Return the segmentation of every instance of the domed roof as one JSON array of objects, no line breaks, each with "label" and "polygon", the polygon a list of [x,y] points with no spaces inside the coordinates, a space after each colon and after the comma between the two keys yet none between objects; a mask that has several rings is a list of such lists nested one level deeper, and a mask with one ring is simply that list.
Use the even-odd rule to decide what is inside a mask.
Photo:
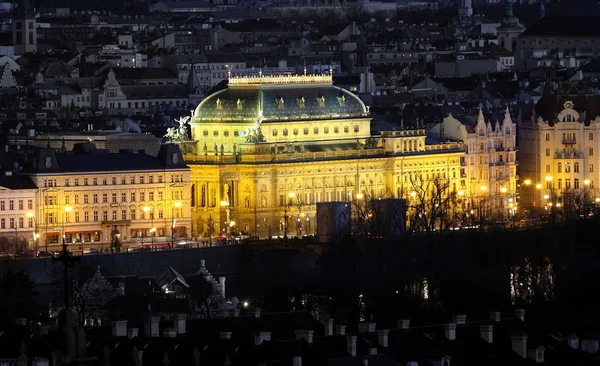
[{"label": "domed roof", "polygon": [[227,89],[216,92],[206,98],[197,106],[193,120],[197,122],[223,118],[234,120],[241,120],[262,117],[262,121],[277,120],[299,120],[327,118],[342,118],[366,116],[367,112],[365,105],[357,96],[347,90],[332,85],[330,76],[292,76],[231,79]]}]

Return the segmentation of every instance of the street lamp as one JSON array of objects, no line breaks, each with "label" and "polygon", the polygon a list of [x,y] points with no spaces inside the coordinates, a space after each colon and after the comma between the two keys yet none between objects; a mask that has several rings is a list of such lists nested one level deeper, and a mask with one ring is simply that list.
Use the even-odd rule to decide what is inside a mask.
[{"label": "street lamp", "polygon": [[[287,240],[288,222],[288,212],[289,200],[286,199],[286,201],[284,207],[284,242],[288,241]],[[289,192],[288,195],[289,198],[292,199],[296,196],[294,192]]]},{"label": "street lamp", "polygon": [[66,218],[67,214],[73,211],[73,208],[70,206],[66,206],[65,209],[63,218],[62,233],[62,241],[63,251],[66,251],[67,249],[65,239],[66,239],[66,235],[65,228]]},{"label": "street lamp", "polygon": [[[149,213],[151,220],[151,230],[150,230],[153,235],[152,238],[152,243],[151,245],[153,251],[154,249],[154,233],[155,231],[153,223],[154,215],[154,211],[150,212],[151,211],[151,207],[147,206],[145,206],[144,205],[143,210],[145,213]],[[143,235],[142,237],[142,248],[143,246]],[[145,228],[144,231],[145,233]],[[154,228],[154,232],[153,230]]]},{"label": "street lamp", "polygon": [[220,202],[221,206],[225,208],[226,212],[226,223],[225,221],[226,231],[228,235],[230,232],[230,210],[229,206],[230,206],[229,202],[225,200],[224,200]]},{"label": "street lamp", "polygon": [[38,249],[38,241],[37,241],[39,237],[37,221],[34,216],[34,214],[33,212],[29,212],[25,215],[30,219],[33,220],[34,224],[34,233],[33,231],[34,247],[35,252],[37,255]]},{"label": "street lamp", "polygon": [[172,218],[171,237],[171,250],[174,246],[174,236],[175,221],[176,223],[174,212],[175,214],[175,209],[181,207],[182,205],[182,203],[178,201],[176,202],[175,202],[172,208]]}]

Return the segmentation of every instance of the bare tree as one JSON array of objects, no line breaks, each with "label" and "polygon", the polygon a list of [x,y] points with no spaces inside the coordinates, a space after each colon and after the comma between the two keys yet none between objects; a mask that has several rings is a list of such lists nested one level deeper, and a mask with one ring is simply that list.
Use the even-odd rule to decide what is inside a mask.
[{"label": "bare tree", "polygon": [[429,233],[438,232],[442,235],[460,223],[461,219],[461,211],[458,201],[459,197],[458,192],[450,189],[450,184],[449,180],[439,177],[435,177],[432,179],[423,179],[421,176],[411,177],[410,184],[411,191],[408,193],[409,199],[408,213],[409,229],[410,232],[420,233],[425,232]]},{"label": "bare tree", "polygon": [[[75,313],[81,326],[85,326],[91,320],[98,320],[104,318],[104,307],[111,299],[117,295],[116,291],[104,276],[100,273],[99,269],[89,265],[77,265],[70,270],[68,282],[70,282],[69,297],[70,306]],[[53,303],[55,310],[64,306],[64,276],[62,270],[54,271],[54,298]]]}]

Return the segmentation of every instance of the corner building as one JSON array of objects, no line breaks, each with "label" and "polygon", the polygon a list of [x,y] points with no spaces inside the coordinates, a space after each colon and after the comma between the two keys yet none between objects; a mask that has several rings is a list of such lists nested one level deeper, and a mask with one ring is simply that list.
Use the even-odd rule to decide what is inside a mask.
[{"label": "corner building", "polygon": [[284,233],[284,217],[288,216],[288,234],[302,235],[316,233],[316,202],[353,201],[359,192],[366,197],[380,198],[389,197],[409,198],[415,178],[431,179],[438,177],[450,180],[452,189],[458,189],[460,177],[460,158],[465,153],[458,143],[426,145],[425,129],[400,129],[371,135],[369,109],[357,96],[346,90],[333,85],[331,75],[304,75],[291,76],[230,77],[228,87],[205,98],[195,109],[191,123],[193,144],[184,148],[189,152],[183,156],[191,169],[192,194],[191,198],[193,225],[199,237],[232,229],[263,238]]}]

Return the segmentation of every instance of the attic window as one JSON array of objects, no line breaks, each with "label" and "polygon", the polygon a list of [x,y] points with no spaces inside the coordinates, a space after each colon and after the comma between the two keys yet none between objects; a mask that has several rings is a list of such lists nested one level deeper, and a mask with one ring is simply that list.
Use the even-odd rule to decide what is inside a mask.
[{"label": "attic window", "polygon": [[305,106],[305,99],[304,97],[300,97],[299,99],[298,97],[298,104],[300,108],[304,108]]},{"label": "attic window", "polygon": [[317,101],[319,105],[319,107],[324,107],[325,105],[325,100],[324,95],[323,97],[322,95],[317,98]]}]

